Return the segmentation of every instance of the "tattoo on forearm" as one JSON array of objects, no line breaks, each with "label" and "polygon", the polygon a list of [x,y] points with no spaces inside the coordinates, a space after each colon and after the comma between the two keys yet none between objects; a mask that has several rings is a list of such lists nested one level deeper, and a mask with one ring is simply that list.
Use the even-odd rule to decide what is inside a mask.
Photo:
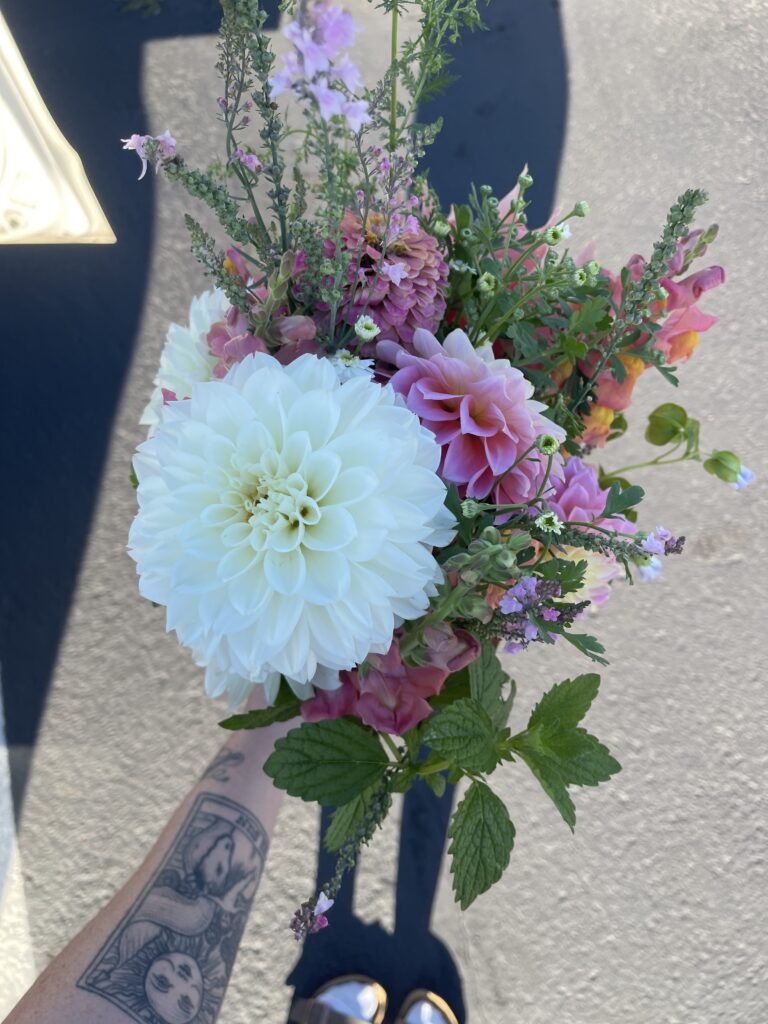
[{"label": "tattoo on forearm", "polygon": [[221,796],[199,795],[168,854],[128,914],[122,920],[78,982],[78,987],[103,997],[141,1024],[211,1024],[218,1015],[252,901],[260,880],[268,847],[268,837],[259,820],[238,804]]},{"label": "tattoo on forearm", "polygon": [[244,760],[244,753],[222,749],[214,758],[208,766],[203,774],[202,778],[211,778],[217,781],[226,783],[230,781],[230,770],[241,764]]}]

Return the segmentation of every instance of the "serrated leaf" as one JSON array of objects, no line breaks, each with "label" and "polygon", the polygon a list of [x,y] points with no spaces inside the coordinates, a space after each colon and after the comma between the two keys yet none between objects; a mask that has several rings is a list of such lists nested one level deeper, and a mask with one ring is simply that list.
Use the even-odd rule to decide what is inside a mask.
[{"label": "serrated leaf", "polygon": [[541,699],[532,711],[528,724],[528,730],[540,725],[557,723],[562,727],[575,727],[585,716],[598,693],[600,684],[600,676],[595,673],[586,673],[572,679],[567,679],[553,686]]},{"label": "serrated leaf", "polygon": [[381,779],[386,770],[389,760],[377,736],[370,730],[350,717],[313,723],[305,723],[276,742],[274,751],[266,761],[264,769],[278,787],[304,800],[337,807],[347,803]]},{"label": "serrated leaf", "polygon": [[525,731],[511,738],[506,746],[525,761],[570,828],[574,829],[576,818],[575,807],[567,789],[569,785],[594,786],[605,781],[620,770],[620,766],[603,744],[578,724],[588,711],[599,689],[599,676],[590,673],[556,684],[534,708]]},{"label": "serrated leaf", "polygon": [[233,715],[219,722],[220,727],[230,730],[252,729],[265,727],[279,722],[288,721],[298,715],[300,711],[300,702],[297,698],[293,702],[276,705],[263,709],[252,710],[247,712]]},{"label": "serrated leaf", "polygon": [[427,784],[437,797],[440,798],[444,795],[447,784],[445,775],[441,773],[433,773],[433,774],[422,776],[423,781]]},{"label": "serrated leaf", "polygon": [[578,650],[592,661],[603,666],[608,665],[608,660],[601,656],[605,651],[604,647],[595,637],[588,634],[576,634],[567,629],[560,634]]},{"label": "serrated leaf", "polygon": [[526,763],[565,821],[573,831],[575,827],[576,817],[575,806],[567,790],[567,786],[560,773],[557,762],[533,746],[528,735],[524,733],[520,737],[516,737],[513,748]]},{"label": "serrated leaf", "polygon": [[494,644],[484,640],[481,644],[481,652],[479,657],[468,666],[471,696],[486,710],[496,730],[501,728],[508,719],[514,697],[514,684],[512,684],[510,695],[504,700],[502,696],[504,687],[509,681],[509,677],[502,667]]},{"label": "serrated leaf", "polygon": [[448,832],[454,895],[462,910],[467,909],[477,896],[488,890],[501,876],[508,865],[515,838],[515,830],[504,804],[484,782],[473,782],[455,811]]},{"label": "serrated leaf", "polygon": [[545,728],[541,731],[541,741],[544,747],[553,753],[557,758],[559,771],[565,785],[594,786],[606,781],[622,767],[598,739],[583,728]]},{"label": "serrated leaf", "polygon": [[323,840],[324,846],[327,851],[332,852],[338,851],[352,835],[365,814],[369,806],[374,787],[369,787],[351,801],[336,808],[332,814],[331,821],[325,833]]},{"label": "serrated leaf", "polygon": [[432,750],[458,768],[468,771],[490,772],[498,762],[495,744],[496,730],[488,713],[478,701],[470,698],[459,700],[446,707],[430,719],[423,739]]},{"label": "serrated leaf", "polygon": [[591,296],[577,309],[570,321],[570,331],[574,334],[592,334],[597,328],[608,312],[607,304],[604,298],[596,296]]}]

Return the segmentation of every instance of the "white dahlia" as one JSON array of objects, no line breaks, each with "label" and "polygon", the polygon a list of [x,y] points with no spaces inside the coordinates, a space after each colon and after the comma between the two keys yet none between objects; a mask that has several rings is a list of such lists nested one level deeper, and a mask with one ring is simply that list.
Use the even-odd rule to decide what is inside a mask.
[{"label": "white dahlia", "polygon": [[212,371],[220,357],[210,354],[207,342],[207,334],[213,324],[224,319],[230,304],[222,288],[207,291],[192,299],[189,311],[189,322],[187,327],[173,322],[169,327],[161,356],[159,369],[154,381],[154,391],[140,418],[140,423],[150,428],[150,433],[154,431],[160,421],[163,404],[163,389],[174,393],[179,399],[189,397],[195,384],[212,379]]},{"label": "white dahlia", "polygon": [[195,385],[190,400],[168,403],[155,434],[140,446],[135,460],[140,508],[130,531],[129,550],[137,565],[142,595],[167,607],[167,624],[206,669],[206,690],[215,695],[228,688],[236,704],[255,682],[266,683],[271,698],[278,672],[286,676],[300,697],[338,684],[336,673],[360,663],[369,652],[386,653],[397,625],[424,613],[442,573],[431,551],[452,539],[454,519],[444,506],[446,487],[437,474],[441,448],[394,392],[361,376],[341,383],[329,361],[306,354],[284,368],[273,357],[257,352],[233,367],[223,380]]}]

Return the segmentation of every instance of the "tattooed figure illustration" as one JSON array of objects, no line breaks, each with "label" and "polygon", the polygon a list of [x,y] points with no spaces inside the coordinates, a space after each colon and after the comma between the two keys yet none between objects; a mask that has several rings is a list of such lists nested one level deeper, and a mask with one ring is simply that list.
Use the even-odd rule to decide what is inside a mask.
[{"label": "tattooed figure illustration", "polygon": [[257,889],[267,852],[267,838],[261,823],[242,807],[220,796],[200,795],[164,863],[78,983],[79,987],[107,998],[142,1024],[211,1024],[218,1013],[253,897]]}]

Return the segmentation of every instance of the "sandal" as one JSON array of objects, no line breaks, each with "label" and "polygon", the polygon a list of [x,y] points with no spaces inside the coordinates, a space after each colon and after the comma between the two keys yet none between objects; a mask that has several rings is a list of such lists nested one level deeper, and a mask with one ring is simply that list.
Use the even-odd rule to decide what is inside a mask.
[{"label": "sandal", "polygon": [[458,1024],[458,1019],[445,1001],[436,994],[426,990],[415,990],[407,996],[396,1018],[395,1024]]},{"label": "sandal", "polygon": [[311,999],[298,999],[290,1010],[288,1024],[382,1024],[387,1006],[387,995],[382,986],[364,975],[345,975],[323,984]]}]

